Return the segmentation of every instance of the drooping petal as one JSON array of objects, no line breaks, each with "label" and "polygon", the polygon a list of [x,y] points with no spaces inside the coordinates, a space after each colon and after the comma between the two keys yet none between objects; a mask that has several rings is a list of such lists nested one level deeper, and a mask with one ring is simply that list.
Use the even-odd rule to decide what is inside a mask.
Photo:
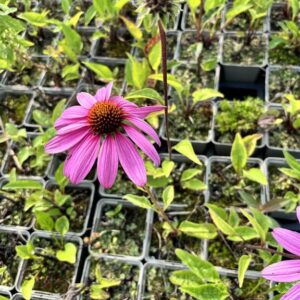
[{"label": "drooping petal", "polygon": [[105,139],[101,147],[98,158],[97,168],[98,178],[101,185],[105,188],[111,188],[115,181],[117,175],[118,167],[118,156],[114,138],[108,135]]},{"label": "drooping petal", "polygon": [[159,105],[155,105],[151,106],[148,106],[135,108],[128,110],[131,113],[135,116],[139,118],[145,118],[150,114],[155,112],[159,112],[165,109],[165,106]]},{"label": "drooping petal", "polygon": [[294,255],[300,256],[300,233],[295,232],[287,229],[281,228],[275,228],[272,233],[273,236],[278,243],[285,249],[291,253],[296,254]]},{"label": "drooping petal", "polygon": [[300,298],[300,283],[298,283],[292,287],[280,300],[299,300]]},{"label": "drooping petal", "polygon": [[68,108],[61,114],[60,118],[68,119],[72,119],[86,117],[88,114],[89,110],[81,106],[73,106]]},{"label": "drooping petal", "polygon": [[81,182],[88,174],[92,168],[94,164],[98,154],[100,143],[100,137],[92,134],[88,134],[88,135],[83,141],[78,144],[73,148],[72,147],[71,153],[64,165],[64,174],[69,176],[68,177],[72,183],[77,184]]},{"label": "drooping petal", "polygon": [[289,260],[285,261],[282,261],[271,265],[265,268],[262,272],[262,276],[266,279],[277,282],[291,282],[295,281],[300,280],[300,260]]},{"label": "drooping petal", "polygon": [[145,166],[143,160],[136,149],[131,141],[121,133],[116,133],[115,141],[116,143],[117,151],[120,162],[125,172],[130,179],[132,181],[138,186],[143,186],[147,183],[147,179]]},{"label": "drooping petal", "polygon": [[129,121],[138,128],[147,134],[159,145],[161,144],[160,140],[156,132],[155,131],[148,123],[141,119],[134,117],[130,116],[126,118]]},{"label": "drooping petal", "polygon": [[60,135],[62,135],[76,131],[80,129],[87,129],[90,125],[86,119],[80,121],[74,122],[63,127],[59,127],[57,130],[57,134]]},{"label": "drooping petal", "polygon": [[296,211],[297,213],[298,222],[300,223],[300,206],[298,206]]},{"label": "drooping petal", "polygon": [[151,159],[157,167],[160,163],[160,158],[155,148],[147,139],[143,134],[133,127],[127,125],[123,125],[124,128],[127,134],[134,143]]},{"label": "drooping petal", "polygon": [[45,151],[50,154],[53,154],[63,152],[71,148],[81,141],[89,134],[89,130],[85,128],[74,132],[63,135],[59,136],[61,135],[56,136],[49,141],[46,145],[45,147]]},{"label": "drooping petal", "polygon": [[88,93],[84,92],[82,92],[77,94],[77,100],[81,106],[87,109],[90,109],[96,102],[96,101],[95,97],[94,97]]},{"label": "drooping petal", "polygon": [[97,90],[95,97],[98,102],[101,101],[109,100],[110,98],[113,85],[113,82],[110,82],[109,84],[102,88]]}]

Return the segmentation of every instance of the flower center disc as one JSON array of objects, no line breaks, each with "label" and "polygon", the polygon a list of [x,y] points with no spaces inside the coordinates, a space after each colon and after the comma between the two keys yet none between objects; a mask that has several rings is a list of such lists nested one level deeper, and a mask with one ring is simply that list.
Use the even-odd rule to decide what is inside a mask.
[{"label": "flower center disc", "polygon": [[124,115],[122,110],[116,103],[108,102],[96,102],[90,110],[88,116],[88,121],[94,134],[97,135],[106,134],[114,132],[117,130],[123,120]]}]

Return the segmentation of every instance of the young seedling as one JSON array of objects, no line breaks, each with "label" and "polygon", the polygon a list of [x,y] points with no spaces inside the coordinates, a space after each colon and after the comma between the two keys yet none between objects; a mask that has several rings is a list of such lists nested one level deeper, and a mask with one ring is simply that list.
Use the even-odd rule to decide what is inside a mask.
[{"label": "young seedling", "polygon": [[[23,281],[21,287],[22,294],[25,300],[30,300],[34,289],[55,293],[60,293],[62,294],[66,292],[69,283],[64,278],[62,279],[65,283],[57,286],[57,267],[60,272],[65,272],[63,276],[71,277],[67,279],[72,280],[72,273],[74,272],[74,264],[76,263],[78,246],[71,242],[66,242],[61,238],[52,237],[54,238],[52,239],[37,238],[38,241],[29,241],[25,246],[17,246],[16,250],[19,257],[27,261],[26,269]],[[45,286],[45,279],[48,278],[47,284]],[[47,276],[56,276],[51,278]]]},{"label": "young seedling", "polygon": [[269,45],[270,60],[272,64],[299,65],[300,41],[300,30],[297,24],[293,21],[285,21],[280,23],[281,31],[277,33],[272,36]]},{"label": "young seedling", "polygon": [[222,300],[228,299],[229,293],[226,285],[221,279],[215,267],[209,262],[204,260],[199,257],[188,252],[180,249],[176,249],[176,254],[181,261],[188,269],[186,270],[179,270],[172,272],[169,279],[174,285],[178,285],[181,291],[191,296],[195,299],[209,299],[205,296],[210,295],[214,295],[215,299]]}]

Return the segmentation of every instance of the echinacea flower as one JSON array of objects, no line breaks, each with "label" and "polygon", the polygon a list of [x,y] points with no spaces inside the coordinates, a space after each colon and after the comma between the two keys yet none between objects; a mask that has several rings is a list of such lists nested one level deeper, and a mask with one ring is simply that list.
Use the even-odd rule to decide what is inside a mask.
[{"label": "echinacea flower", "polygon": [[67,108],[56,122],[54,126],[57,131],[57,135],[45,146],[46,152],[53,154],[61,152],[68,151],[68,155],[64,165],[64,174],[71,182],[76,184],[82,181],[88,175],[98,157],[97,172],[100,183],[106,188],[110,188],[115,181],[117,175],[119,162],[130,180],[138,186],[144,186],[147,181],[146,172],[144,162],[135,145],[149,157],[153,161],[155,165],[159,165],[160,158],[152,143],[144,136],[143,132],[150,137],[160,146],[160,141],[156,131],[143,119],[151,113],[163,110],[164,106],[159,105],[140,107],[126,100],[120,96],[111,96],[111,93],[113,84],[111,83],[104,87],[98,90],[95,96],[82,92],[77,95],[77,99],[80,105]]},{"label": "echinacea flower", "polygon": [[[272,234],[275,239],[284,249],[298,257],[299,259],[295,259],[282,261],[271,265],[265,268],[262,272],[262,276],[266,279],[276,282],[292,282],[299,281],[300,279],[300,233],[285,229],[281,228],[274,229]],[[300,282],[297,282],[280,300],[300,300]],[[300,223],[300,206],[297,209],[297,216]]]}]

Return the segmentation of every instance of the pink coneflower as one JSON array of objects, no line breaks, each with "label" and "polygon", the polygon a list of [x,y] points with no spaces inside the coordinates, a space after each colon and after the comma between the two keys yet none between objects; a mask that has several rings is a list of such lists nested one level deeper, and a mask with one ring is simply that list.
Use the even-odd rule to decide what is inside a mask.
[{"label": "pink coneflower", "polygon": [[[272,234],[275,239],[284,249],[293,254],[299,257],[299,259],[288,260],[279,262],[271,265],[265,268],[262,272],[262,276],[266,279],[277,282],[292,282],[299,281],[300,279],[300,233],[281,228],[274,229]],[[280,300],[300,300],[300,282],[294,285]],[[297,207],[297,216],[300,223],[300,207]]]},{"label": "pink coneflower", "polygon": [[158,136],[154,129],[146,122],[143,119],[151,113],[163,110],[164,106],[158,105],[154,106],[138,107],[137,105],[126,100],[120,96],[111,96],[112,82],[105,87],[98,90],[95,96],[89,94],[84,92],[78,94],[77,99],[80,105],[71,107],[65,110],[55,124],[57,135],[49,141],[45,148],[47,152],[52,154],[61,152],[68,151],[68,155],[64,167],[64,174],[71,182],[76,184],[82,181],[89,173],[98,157],[97,170],[99,182],[106,188],[110,188],[115,181],[117,174],[119,161],[125,172],[134,183],[139,186],[144,186],[147,181],[145,166],[142,158],[134,145],[135,144],[158,166],[160,162],[159,155],[152,144],[143,134],[143,132],[153,139],[156,143],[160,145],[160,141]]}]

